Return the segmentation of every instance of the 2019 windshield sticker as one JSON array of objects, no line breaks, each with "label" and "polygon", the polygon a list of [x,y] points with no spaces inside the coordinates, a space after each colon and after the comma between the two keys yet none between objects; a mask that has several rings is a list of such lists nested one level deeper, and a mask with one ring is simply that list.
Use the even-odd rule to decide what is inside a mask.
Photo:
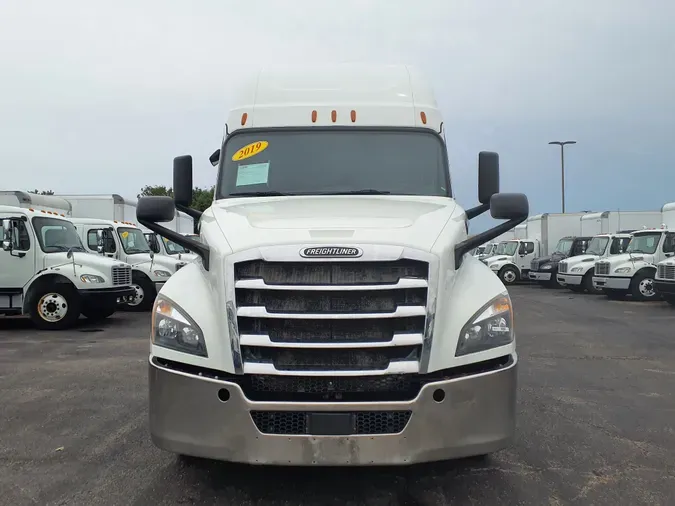
[{"label": "2019 windshield sticker", "polygon": [[252,157],[260,153],[266,149],[269,145],[268,141],[256,141],[249,144],[243,147],[236,152],[232,157],[232,161],[238,161]]}]

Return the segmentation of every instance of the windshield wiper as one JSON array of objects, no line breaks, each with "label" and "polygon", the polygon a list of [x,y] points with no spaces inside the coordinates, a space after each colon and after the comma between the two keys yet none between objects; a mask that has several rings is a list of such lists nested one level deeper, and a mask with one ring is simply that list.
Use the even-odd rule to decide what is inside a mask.
[{"label": "windshield wiper", "polygon": [[372,189],[361,189],[357,190],[334,192],[323,192],[319,195],[384,195],[391,194],[391,192],[382,190]]},{"label": "windshield wiper", "polygon": [[151,251],[152,250],[147,250],[135,248],[129,248],[125,251],[129,254],[144,253],[150,253]]},{"label": "windshield wiper", "polygon": [[231,193],[228,195],[234,197],[241,196],[254,196],[252,197],[261,196],[288,196],[289,194],[276,191],[250,191],[246,192],[237,192]]}]

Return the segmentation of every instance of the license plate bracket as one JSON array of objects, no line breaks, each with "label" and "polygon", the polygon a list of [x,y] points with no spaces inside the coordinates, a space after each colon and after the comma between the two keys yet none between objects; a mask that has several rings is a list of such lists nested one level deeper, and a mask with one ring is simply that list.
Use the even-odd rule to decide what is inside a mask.
[{"label": "license plate bracket", "polygon": [[308,413],[308,431],[309,435],[350,435],[353,433],[354,419],[352,413],[332,413],[318,412],[318,413]]}]

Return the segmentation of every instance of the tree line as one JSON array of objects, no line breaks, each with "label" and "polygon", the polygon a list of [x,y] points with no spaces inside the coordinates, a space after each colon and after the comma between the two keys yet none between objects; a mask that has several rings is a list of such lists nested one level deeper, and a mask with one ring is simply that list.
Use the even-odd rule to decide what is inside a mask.
[{"label": "tree line", "polygon": [[[193,198],[191,207],[200,211],[204,211],[209,207],[210,207],[214,197],[215,185],[210,188],[203,188],[195,187],[193,190]],[[168,196],[173,197],[173,189],[164,185],[145,185],[137,196],[138,199],[144,196]]]}]

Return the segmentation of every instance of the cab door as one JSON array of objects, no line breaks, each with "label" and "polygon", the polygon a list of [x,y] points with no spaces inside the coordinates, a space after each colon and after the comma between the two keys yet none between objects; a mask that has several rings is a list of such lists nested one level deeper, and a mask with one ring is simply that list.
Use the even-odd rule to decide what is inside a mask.
[{"label": "cab door", "polygon": [[0,253],[0,309],[22,308],[23,290],[33,277],[36,271],[37,251],[38,245],[31,226],[24,215],[15,216],[10,213],[0,213],[0,238],[4,241]]},{"label": "cab door", "polygon": [[535,253],[534,243],[530,241],[522,241],[519,246],[519,249],[516,257],[517,259],[517,265],[520,270],[530,270],[531,261],[534,259]]}]

